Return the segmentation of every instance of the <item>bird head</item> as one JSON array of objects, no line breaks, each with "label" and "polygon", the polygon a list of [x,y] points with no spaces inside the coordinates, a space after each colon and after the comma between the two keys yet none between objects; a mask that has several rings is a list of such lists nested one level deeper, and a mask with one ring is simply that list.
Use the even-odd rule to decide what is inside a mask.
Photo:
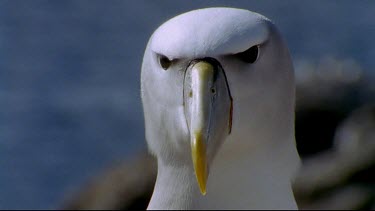
[{"label": "bird head", "polygon": [[[228,8],[208,8],[185,13],[167,21],[154,32],[148,43],[143,60],[141,76],[141,89],[145,120],[146,137],[150,151],[160,160],[167,165],[193,166],[200,190],[204,195],[210,166],[224,142],[234,141],[239,142],[250,154],[252,150],[279,144],[287,144],[270,141],[279,138],[290,138],[294,140],[293,112],[294,108],[294,80],[292,63],[288,51],[275,26],[265,17],[247,10]],[[270,130],[276,131],[270,134]]]}]

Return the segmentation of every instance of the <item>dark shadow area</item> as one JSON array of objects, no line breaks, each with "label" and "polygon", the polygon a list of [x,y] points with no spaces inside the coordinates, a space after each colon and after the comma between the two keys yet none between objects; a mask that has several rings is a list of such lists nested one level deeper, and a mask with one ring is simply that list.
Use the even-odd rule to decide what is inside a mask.
[{"label": "dark shadow area", "polygon": [[305,158],[329,149],[332,148],[335,131],[338,125],[346,116],[348,112],[341,110],[318,107],[314,107],[298,111],[296,115],[295,135],[296,135],[297,148],[301,157]]}]

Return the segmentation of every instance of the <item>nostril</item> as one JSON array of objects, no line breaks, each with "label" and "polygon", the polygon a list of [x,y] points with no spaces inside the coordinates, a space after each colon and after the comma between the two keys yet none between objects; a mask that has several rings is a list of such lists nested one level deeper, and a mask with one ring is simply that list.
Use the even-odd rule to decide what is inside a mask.
[{"label": "nostril", "polygon": [[214,94],[216,93],[216,89],[215,88],[211,88],[211,93]]}]

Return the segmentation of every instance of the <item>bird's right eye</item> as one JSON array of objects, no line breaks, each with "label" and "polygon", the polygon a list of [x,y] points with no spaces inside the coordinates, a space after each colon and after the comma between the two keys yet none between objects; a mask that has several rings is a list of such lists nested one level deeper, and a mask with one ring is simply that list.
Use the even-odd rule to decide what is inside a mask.
[{"label": "bird's right eye", "polygon": [[165,70],[166,70],[171,66],[172,62],[172,61],[168,59],[169,58],[163,55],[158,55],[158,57],[159,65]]}]

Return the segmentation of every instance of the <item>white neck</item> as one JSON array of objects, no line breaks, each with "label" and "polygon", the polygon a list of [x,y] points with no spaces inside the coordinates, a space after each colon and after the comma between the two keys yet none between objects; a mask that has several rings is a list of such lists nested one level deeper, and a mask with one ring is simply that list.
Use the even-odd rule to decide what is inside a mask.
[{"label": "white neck", "polygon": [[[213,163],[208,180],[207,189],[207,194],[202,204],[198,205],[203,209],[286,209],[288,210],[297,209],[297,207],[292,190],[291,184],[293,176],[299,165],[299,158],[295,148],[288,146],[284,149],[280,149],[281,145],[273,148],[250,150],[233,142],[227,142],[225,146],[221,147],[225,150],[219,152]],[[279,148],[278,152],[274,148]]]},{"label": "white neck", "polygon": [[199,191],[197,182],[196,181],[193,168],[192,166],[184,165],[183,166],[177,165],[167,165],[160,160],[158,160],[158,172],[155,186],[153,194],[151,200],[149,204],[148,209],[154,210],[177,209],[192,209],[197,208],[198,201],[202,197]]},{"label": "white neck", "polygon": [[[295,148],[286,151],[283,149],[276,151],[261,149],[250,151],[246,148],[242,148],[232,142],[228,142],[222,151],[219,152],[215,159],[211,168],[207,186],[207,195],[203,196],[200,194],[192,166],[178,166],[165,165],[162,161],[158,161],[158,173],[155,188],[148,209],[289,209],[287,210],[297,209],[291,186],[292,176],[297,169],[299,164],[299,159]],[[280,156],[280,152],[284,154]]]}]

